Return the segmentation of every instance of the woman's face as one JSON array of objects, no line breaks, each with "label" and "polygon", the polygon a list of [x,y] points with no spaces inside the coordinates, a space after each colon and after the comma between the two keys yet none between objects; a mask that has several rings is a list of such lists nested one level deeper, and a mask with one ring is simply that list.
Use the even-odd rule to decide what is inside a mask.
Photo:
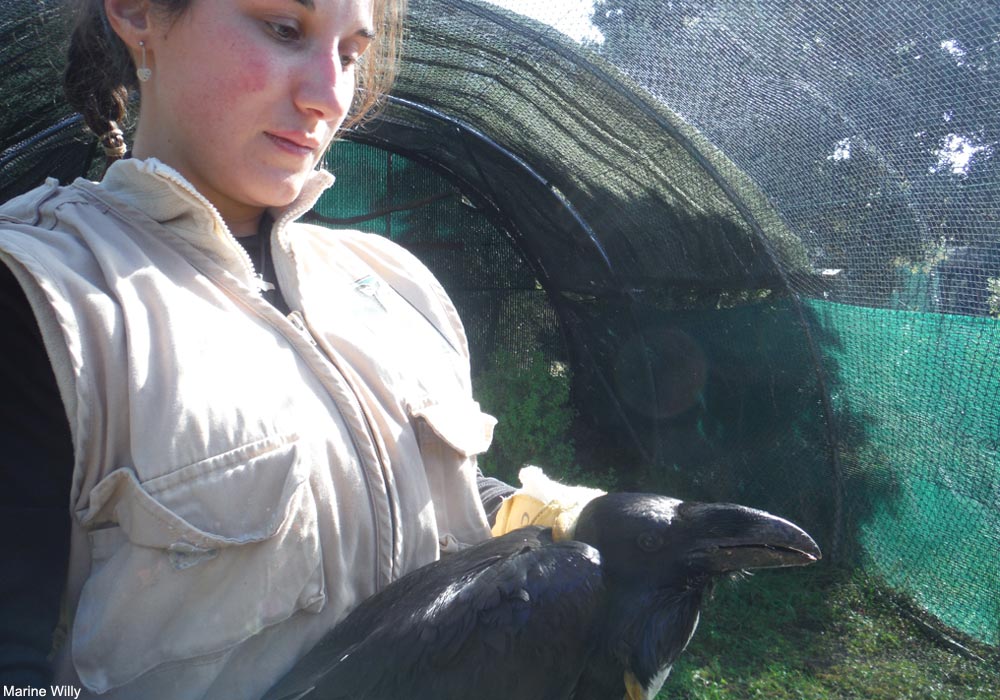
[{"label": "woman's face", "polygon": [[295,199],[346,116],[355,90],[355,64],[373,37],[371,0],[195,0],[180,17],[166,18],[148,14],[148,37],[145,41],[152,78],[141,85],[141,106],[133,153],[138,157],[156,157],[179,171],[216,207],[236,234],[252,233],[263,208],[286,205]]}]

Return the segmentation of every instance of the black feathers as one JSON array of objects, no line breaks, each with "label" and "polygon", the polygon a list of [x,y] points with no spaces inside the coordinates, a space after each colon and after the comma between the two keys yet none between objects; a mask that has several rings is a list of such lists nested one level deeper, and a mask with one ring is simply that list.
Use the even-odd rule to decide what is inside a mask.
[{"label": "black feathers", "polygon": [[[270,700],[306,697],[312,700],[396,698],[423,699],[468,698],[471,688],[482,687],[510,697],[567,697],[557,689],[572,686],[581,670],[559,665],[559,655],[587,656],[599,605],[604,595],[597,551],[580,542],[552,543],[550,530],[534,527],[511,532],[417,570],[363,603],[265,696]],[[567,638],[565,644],[552,646],[550,636],[556,629]]]},{"label": "black feathers", "polygon": [[652,698],[694,631],[704,589],[714,576],[741,568],[796,565],[817,560],[820,551],[804,531],[782,519],[739,506],[691,504],[663,497],[638,494],[614,494],[597,498],[581,513],[574,541],[553,542],[551,531],[535,527],[525,528],[459,552],[413,572],[361,604],[269,691],[263,700],[456,700],[473,696],[489,700],[621,700],[627,690],[632,700]]}]

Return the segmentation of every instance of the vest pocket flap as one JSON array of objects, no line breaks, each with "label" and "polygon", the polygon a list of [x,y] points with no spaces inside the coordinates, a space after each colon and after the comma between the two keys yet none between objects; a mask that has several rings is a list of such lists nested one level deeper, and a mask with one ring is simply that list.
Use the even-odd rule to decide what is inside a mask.
[{"label": "vest pocket flap", "polygon": [[292,495],[306,477],[307,470],[295,467],[302,461],[298,458],[295,437],[265,439],[181,468],[161,477],[140,483],[134,470],[122,468],[110,473],[91,492],[89,510],[80,518],[84,526],[115,522],[123,529],[132,543],[148,547],[165,549],[189,546],[197,548],[218,548],[261,541],[272,536],[287,517]]},{"label": "vest pocket flap", "polygon": [[90,522],[110,525],[90,532],[92,571],[82,591],[72,631],[73,662],[80,679],[90,689],[99,693],[125,684],[167,663],[215,657],[264,629],[284,621],[298,611],[319,612],[326,600],[316,501],[307,477],[309,461],[293,439],[263,447],[259,444],[185,467],[165,476],[141,484],[132,470],[120,469],[105,478],[91,493]]},{"label": "vest pocket flap", "polygon": [[428,405],[418,409],[411,409],[411,415],[415,418],[422,419],[438,437],[462,455],[469,457],[485,452],[491,444],[496,418],[482,412],[478,403],[473,401],[462,401]]}]

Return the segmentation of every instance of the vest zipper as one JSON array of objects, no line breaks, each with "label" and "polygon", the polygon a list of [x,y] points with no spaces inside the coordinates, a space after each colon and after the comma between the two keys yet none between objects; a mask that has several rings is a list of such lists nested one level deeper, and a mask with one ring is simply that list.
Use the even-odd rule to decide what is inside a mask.
[{"label": "vest zipper", "polygon": [[[214,218],[216,224],[239,253],[250,278],[255,281],[255,287],[259,296],[265,283],[262,277],[258,275],[251,259],[245,248],[236,240],[214,205],[183,178],[167,167],[158,167],[155,173],[179,187],[208,209]],[[373,450],[385,484],[385,493],[390,528],[389,574],[390,581],[395,571],[397,516],[393,507],[386,474],[387,466],[380,456],[372,425],[361,405],[361,401],[344,377],[348,389],[358,403],[360,415],[367,432],[367,436]],[[294,311],[286,317],[305,339],[318,350],[317,343],[307,326],[301,313]],[[272,236],[279,235],[288,222],[297,217],[310,207],[301,205],[293,209],[284,212],[272,228]],[[375,503],[375,493],[370,476],[363,473],[368,492],[376,532],[378,532]],[[376,542],[375,590],[380,590],[380,547]],[[336,366],[331,359],[327,358],[331,365]],[[360,449],[354,446],[358,452],[360,457]]]},{"label": "vest zipper", "polygon": [[[385,507],[389,517],[389,569],[386,577],[391,581],[396,571],[396,558],[398,518],[389,489],[388,466],[380,453],[374,427],[357,393],[346,376],[326,354],[321,352],[317,342],[308,327],[300,311],[292,311],[287,318],[310,344],[315,347],[340,376],[344,377],[346,390],[357,404],[357,412],[364,427],[366,437],[370,445],[384,485]],[[378,489],[373,485],[371,476],[363,468],[362,472],[369,498],[369,503],[376,533],[381,531],[377,515],[376,502]],[[375,591],[381,590],[383,586],[381,582],[381,568],[382,553],[378,535],[376,541]],[[359,447],[354,445],[360,459],[361,451]],[[333,402],[338,403],[335,397]]]},{"label": "vest zipper", "polygon": [[292,324],[309,343],[313,347],[317,346],[317,342],[306,327],[302,314],[298,311],[292,311],[287,317]]},{"label": "vest zipper", "polygon": [[252,260],[246,250],[233,235],[216,207],[182,177],[175,175],[171,169],[162,166],[155,169],[155,174],[169,181],[179,187],[209,210],[215,221],[216,226],[221,230],[230,244],[238,253],[258,294],[266,290],[267,284],[257,272]]}]

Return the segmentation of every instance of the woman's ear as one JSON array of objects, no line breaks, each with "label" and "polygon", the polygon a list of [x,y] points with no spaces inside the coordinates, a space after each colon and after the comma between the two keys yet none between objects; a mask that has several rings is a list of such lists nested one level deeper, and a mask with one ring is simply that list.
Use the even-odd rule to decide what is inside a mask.
[{"label": "woman's ear", "polygon": [[110,26],[130,50],[134,50],[138,45],[140,40],[146,40],[150,32],[150,21],[151,3],[147,0],[104,0],[104,9]]}]

